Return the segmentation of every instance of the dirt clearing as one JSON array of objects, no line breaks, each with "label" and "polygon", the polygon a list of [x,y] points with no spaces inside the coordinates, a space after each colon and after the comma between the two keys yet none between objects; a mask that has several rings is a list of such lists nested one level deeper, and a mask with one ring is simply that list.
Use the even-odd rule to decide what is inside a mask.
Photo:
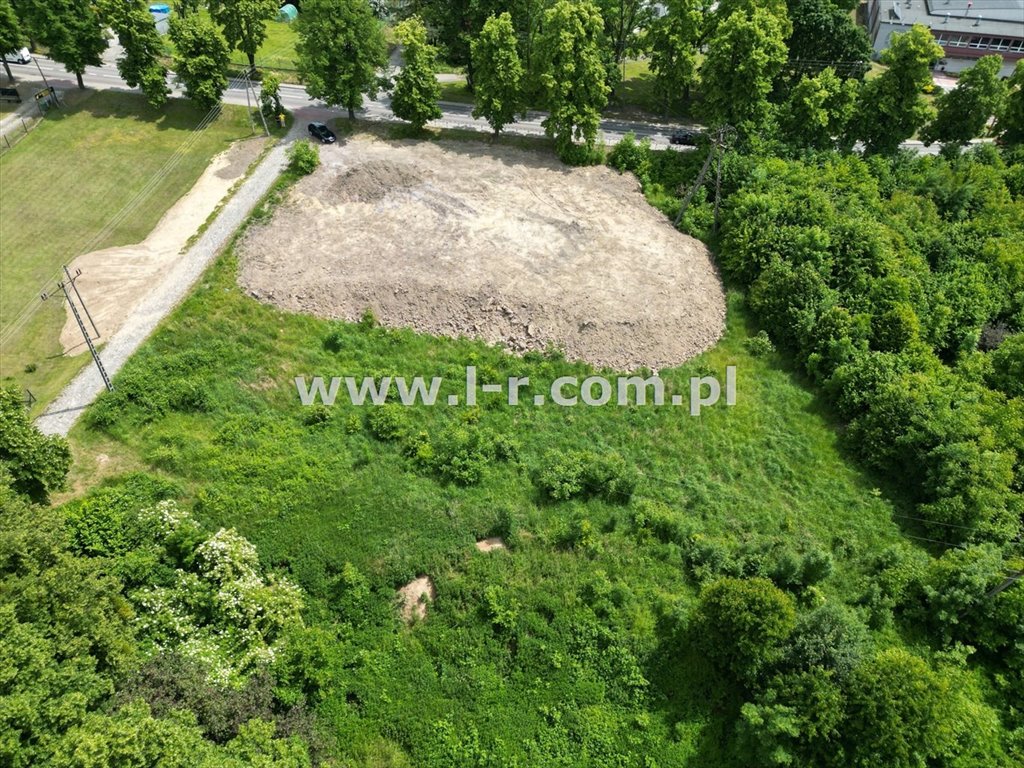
[{"label": "dirt clearing", "polygon": [[397,591],[400,603],[400,612],[403,620],[407,625],[416,620],[424,620],[427,615],[427,603],[436,600],[436,588],[429,576],[421,576],[407,584]]},{"label": "dirt clearing", "polygon": [[[167,211],[147,238],[141,243],[110,248],[85,254],[75,259],[70,268],[83,270],[77,284],[101,335],[101,342],[113,336],[145,295],[176,260],[183,257],[181,253],[190,237],[196,233],[235,183],[242,177],[266,144],[261,138],[237,142],[214,158],[192,188]],[[79,354],[87,351],[79,328],[68,307],[67,318],[61,334],[61,342],[66,354]],[[83,317],[91,333],[92,325]]]},{"label": "dirt clearing", "polygon": [[535,152],[475,142],[392,142],[361,136],[321,149],[322,168],[296,185],[268,223],[251,229],[241,245],[240,284],[255,297],[287,309],[354,321],[369,307],[386,327],[407,326],[432,335],[477,337],[519,352],[556,345],[569,357],[620,370],[677,365],[714,345],[724,332],[725,300],[720,280],[705,245],[674,230],[664,216],[647,204],[634,177],[602,167],[572,169]]}]

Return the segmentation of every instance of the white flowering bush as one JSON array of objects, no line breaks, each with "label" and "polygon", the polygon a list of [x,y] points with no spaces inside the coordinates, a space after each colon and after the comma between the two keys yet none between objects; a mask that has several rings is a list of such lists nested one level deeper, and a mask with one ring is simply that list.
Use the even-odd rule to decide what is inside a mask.
[{"label": "white flowering bush", "polygon": [[[223,685],[236,684],[274,660],[276,648],[289,628],[301,625],[302,594],[300,588],[285,578],[261,576],[257,552],[252,544],[233,529],[221,529],[195,546],[189,570],[177,568],[173,585],[147,588],[134,592],[133,598],[139,613],[140,633],[158,648],[176,651],[202,664],[211,682]],[[143,513],[155,528],[158,541],[180,540],[182,532],[192,535],[199,525],[173,501],[166,501]]]}]

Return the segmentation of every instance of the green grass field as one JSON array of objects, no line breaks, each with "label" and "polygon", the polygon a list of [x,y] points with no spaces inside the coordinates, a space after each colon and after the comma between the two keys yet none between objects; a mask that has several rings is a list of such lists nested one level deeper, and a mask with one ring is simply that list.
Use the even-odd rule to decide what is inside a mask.
[{"label": "green grass field", "polygon": [[190,137],[202,117],[188,101],[172,100],[161,110],[152,110],[141,96],[108,91],[91,93],[62,111],[52,111],[39,126],[0,159],[5,188],[0,199],[0,328],[8,329],[25,309],[32,312],[31,319],[4,341],[0,364],[0,376],[32,391],[42,408],[88,359],[88,354],[64,358],[58,338],[66,317],[62,301],[39,302],[38,290],[66,263],[85,251],[142,241],[172,204],[193,185],[213,156],[235,140],[250,135],[249,122],[242,108],[225,107],[219,118],[203,131],[130,214],[97,239],[96,235],[154,178]]},{"label": "green grass field", "polygon": [[[875,480],[851,468],[839,450],[837,434],[825,408],[776,353],[756,356],[746,348],[751,332],[741,295],[731,293],[727,335],[712,351],[662,375],[674,391],[686,391],[690,375],[722,374],[729,364],[739,368],[738,405],[712,407],[695,419],[679,408],[511,406],[485,397],[476,408],[416,406],[394,416],[404,437],[380,440],[370,409],[340,403],[318,411],[300,406],[293,380],[298,375],[444,376],[443,395],[460,391],[465,364],[476,364],[483,382],[528,375],[535,386],[563,375],[585,376],[590,368],[550,355],[511,356],[476,341],[446,339],[285,313],[246,297],[235,283],[237,261],[229,251],[208,272],[200,286],[126,366],[116,381],[118,399],[101,401],[71,433],[75,457],[109,456],[105,471],[89,458],[78,462],[72,481],[81,488],[112,468],[150,470],[176,483],[205,525],[234,527],[256,544],[264,566],[291,573],[312,596],[307,618],[326,632],[346,671],[328,684],[317,710],[349,759],[366,766],[415,765],[436,744],[443,720],[478,733],[481,744],[500,742],[525,765],[555,765],[554,755],[599,757],[627,747],[661,765],[726,765],[721,702],[700,659],[675,654],[667,628],[696,594],[676,544],[643,534],[633,521],[639,509],[666,509],[711,558],[778,538],[797,548],[816,547],[833,555],[836,569],[807,599],[852,603],[864,587],[864,559],[904,540],[894,520],[900,496],[878,492]],[[642,476],[629,505],[596,499],[553,502],[540,495],[534,481],[550,450],[616,452]],[[449,440],[510,440],[507,458],[486,460],[479,483],[460,485],[424,465],[423,455],[444,453]],[[425,624],[396,633],[394,588],[423,573],[434,578],[439,595]],[[475,538],[505,534],[511,550],[484,555],[474,551]],[[356,598],[347,562],[366,578],[371,591]],[[637,675],[650,682],[647,696],[635,698]],[[502,630],[512,616],[522,630],[512,638]]]},{"label": "green grass field", "polygon": [[[256,56],[256,64],[258,68],[283,72],[295,70],[295,47],[298,37],[294,27],[288,23],[276,21],[267,22],[267,35]],[[233,65],[248,66],[248,57],[243,53],[236,50],[231,53],[230,60]],[[290,81],[295,81],[296,74],[292,71]]]}]

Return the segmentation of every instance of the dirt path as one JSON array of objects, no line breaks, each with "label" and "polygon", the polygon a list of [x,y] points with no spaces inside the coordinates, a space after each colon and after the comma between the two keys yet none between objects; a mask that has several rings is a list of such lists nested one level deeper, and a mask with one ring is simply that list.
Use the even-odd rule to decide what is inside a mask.
[{"label": "dirt path", "polygon": [[242,286],[257,298],[291,310],[354,321],[369,307],[386,326],[407,326],[436,336],[470,335],[521,352],[557,345],[571,358],[623,370],[672,367],[713,346],[724,332],[725,296],[709,252],[701,242],[677,232],[660,212],[647,205],[635,179],[605,167],[571,168],[537,153],[478,142],[387,142],[362,135],[321,151],[322,168],[296,185],[268,223],[251,229],[239,247]]},{"label": "dirt path", "polygon": [[[265,138],[237,142],[215,157],[193,187],[167,211],[145,241],[134,245],[122,246],[92,252],[76,258],[70,268],[83,270],[77,285],[101,334],[101,340],[109,338],[119,330],[155,282],[179,259],[188,239],[195,234],[235,183],[240,179],[265,145]],[[61,342],[65,353],[74,355],[88,352],[80,331],[68,307],[66,321],[61,334]]]},{"label": "dirt path", "polygon": [[[287,164],[286,147],[305,131],[305,118],[300,117],[288,137],[273,148],[234,194],[196,243],[191,246],[183,257],[175,261],[159,282],[153,285],[117,333],[108,339],[102,350],[102,357],[108,373],[113,376],[163,319],[180,302],[277,178]],[[40,430],[47,434],[67,434],[81,413],[105,387],[94,366],[88,365],[61,393],[45,412],[35,420]]]}]

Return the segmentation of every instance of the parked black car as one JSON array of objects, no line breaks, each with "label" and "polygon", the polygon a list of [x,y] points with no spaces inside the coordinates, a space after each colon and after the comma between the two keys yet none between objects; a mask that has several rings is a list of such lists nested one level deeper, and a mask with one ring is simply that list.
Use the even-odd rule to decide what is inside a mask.
[{"label": "parked black car", "polygon": [[308,130],[310,134],[324,144],[331,144],[336,142],[336,136],[325,124],[318,122],[311,122],[308,126]]},{"label": "parked black car", "polygon": [[699,131],[688,130],[684,129],[680,129],[673,132],[669,139],[670,144],[677,145],[695,146],[701,134]]}]

